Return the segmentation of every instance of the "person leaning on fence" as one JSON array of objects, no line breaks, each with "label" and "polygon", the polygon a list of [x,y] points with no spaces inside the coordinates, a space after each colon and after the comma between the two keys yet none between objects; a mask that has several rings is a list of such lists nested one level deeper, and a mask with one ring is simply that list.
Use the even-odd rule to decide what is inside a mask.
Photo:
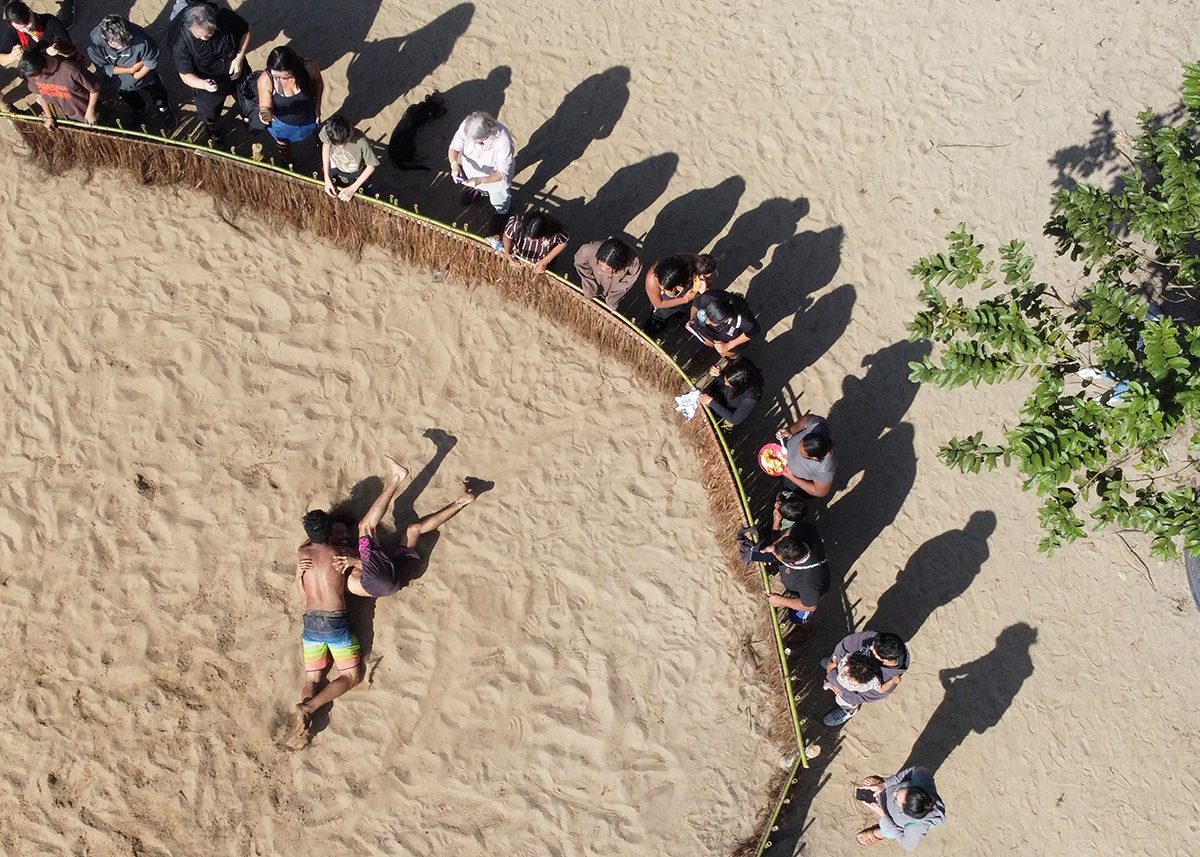
[{"label": "person leaning on fence", "polygon": [[885,779],[877,776],[868,777],[856,785],[856,798],[879,817],[879,823],[861,831],[855,836],[860,845],[868,846],[887,839],[895,840],[907,850],[913,850],[933,827],[942,825],[946,818],[945,806],[936,789],[932,773],[924,767],[911,766]]},{"label": "person leaning on fence", "polygon": [[709,370],[713,380],[700,395],[700,402],[730,426],[736,426],[744,421],[761,399],[763,391],[763,379],[761,371],[745,357],[739,357],[722,368],[717,364]]},{"label": "person leaning on fence", "polygon": [[107,15],[90,34],[86,52],[98,72],[112,80],[120,97],[133,111],[132,126],[141,124],[148,107],[145,95],[150,97],[165,129],[172,129],[176,123],[176,116],[170,104],[168,94],[158,74],[160,52],[157,43],[140,27],[117,15]]},{"label": "person leaning on fence", "polygon": [[505,226],[501,246],[495,249],[513,258],[532,264],[535,274],[544,273],[565,248],[570,236],[557,221],[548,214],[535,210],[510,216]]},{"label": "person leaning on fence", "polygon": [[13,67],[18,63],[24,50],[41,47],[44,51],[55,43],[72,44],[70,34],[55,15],[34,13],[24,2],[10,2],[4,8],[4,24],[0,25],[0,64]]},{"label": "person leaning on fence", "polygon": [[34,47],[25,50],[18,65],[18,72],[27,82],[42,110],[46,127],[53,128],[58,117],[94,125],[98,120],[98,106],[101,87],[97,78],[85,69],[75,56],[72,46],[59,43],[57,52],[43,51]]},{"label": "person leaning on fence", "polygon": [[[858,713],[863,704],[885,699],[895,690],[910,665],[910,655],[902,637],[888,632],[865,631],[848,635],[837,644],[832,655],[820,662],[826,673],[825,688],[834,692],[837,706],[822,718],[825,725],[831,727],[841,726]],[[878,664],[881,674],[879,687],[867,689],[850,687],[840,678],[839,665],[853,654],[870,658]]]},{"label": "person leaning on fence", "polygon": [[836,460],[833,453],[833,439],[826,419],[807,412],[795,424],[776,433],[776,438],[786,446],[787,466],[782,477],[809,495],[818,498],[826,497],[832,489],[832,483],[836,473]]},{"label": "person leaning on fence", "polygon": [[619,239],[611,237],[603,241],[594,241],[582,246],[575,255],[574,266],[580,278],[584,297],[590,300],[600,296],[611,309],[616,310],[620,301],[631,289],[642,272],[642,263],[634,249]]},{"label": "person leaning on fence", "polygon": [[314,61],[300,57],[290,46],[280,46],[273,49],[268,57],[265,71],[259,74],[257,81],[258,118],[274,140],[281,156],[287,161],[291,161],[291,144],[309,139],[318,131],[324,85],[319,67]]},{"label": "person leaning on fence", "polygon": [[714,349],[722,357],[732,356],[740,346],[744,345],[760,332],[760,325],[745,299],[740,295],[724,292],[713,292],[709,291],[698,296],[692,304],[689,329],[697,338]]},{"label": "person leaning on fence", "polygon": [[645,279],[646,294],[653,308],[650,315],[640,325],[643,331],[651,336],[656,336],[664,330],[669,319],[678,314],[699,294],[694,283],[693,268],[683,254],[675,254],[659,260],[650,267]]},{"label": "person leaning on fence", "polygon": [[468,115],[459,126],[449,146],[448,157],[451,174],[456,183],[466,186],[461,199],[464,205],[471,205],[486,199],[496,212],[490,232],[497,238],[511,203],[511,187],[515,165],[515,145],[510,131],[487,113],[478,111]]},{"label": "person leaning on fence", "polygon": [[235,13],[206,2],[189,6],[182,11],[179,31],[173,47],[173,56],[180,78],[185,85],[192,89],[198,117],[203,124],[209,142],[215,142],[220,138],[218,122],[227,97],[231,95],[237,96],[237,86],[249,72],[246,56],[251,36],[249,24]]},{"label": "person leaning on fence", "polygon": [[360,190],[366,192],[369,188],[369,180],[381,162],[371,143],[362,132],[355,128],[340,114],[335,114],[323,123],[317,137],[322,145],[322,166],[326,193],[346,203]]},{"label": "person leaning on fence", "polygon": [[749,561],[767,563],[772,572],[778,573],[785,593],[767,595],[770,606],[788,609],[788,617],[794,625],[803,626],[810,622],[818,607],[820,600],[830,589],[830,577],[824,544],[814,525],[806,521],[799,521],[768,546],[754,545],[746,557]]}]

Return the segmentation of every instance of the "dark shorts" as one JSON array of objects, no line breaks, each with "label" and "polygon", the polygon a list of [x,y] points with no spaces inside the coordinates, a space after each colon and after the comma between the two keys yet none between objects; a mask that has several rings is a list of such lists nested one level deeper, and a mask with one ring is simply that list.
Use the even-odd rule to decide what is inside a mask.
[{"label": "dark shorts", "polygon": [[415,550],[404,546],[399,547],[392,556],[388,556],[370,536],[359,536],[359,552],[362,563],[361,584],[364,590],[373,597],[379,598],[389,596],[399,591],[408,580],[409,572],[419,561],[419,555]]},{"label": "dark shorts", "polygon": [[306,611],[303,618],[304,630],[302,635],[303,657],[306,671],[323,672],[333,662],[340,672],[356,668],[360,659],[360,643],[350,629],[347,611]]}]

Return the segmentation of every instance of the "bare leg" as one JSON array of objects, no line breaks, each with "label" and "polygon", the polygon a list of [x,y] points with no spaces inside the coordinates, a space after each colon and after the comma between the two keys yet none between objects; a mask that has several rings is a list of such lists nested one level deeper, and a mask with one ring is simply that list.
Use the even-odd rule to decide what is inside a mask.
[{"label": "bare leg", "polygon": [[405,543],[408,548],[415,548],[420,536],[433,531],[452,518],[468,505],[478,498],[469,490],[467,480],[464,479],[462,493],[455,501],[436,512],[422,518],[407,528]]},{"label": "bare leg", "polygon": [[391,456],[384,456],[392,467],[392,475],[382,492],[359,524],[359,535],[375,537],[376,528],[382,520],[403,481],[408,475],[408,470],[402,466]]},{"label": "bare leg", "polygon": [[[300,750],[307,746],[311,737],[308,731],[312,715],[318,709],[344,694],[362,681],[362,665],[360,664],[350,670],[340,671],[339,677],[329,684],[314,696],[298,704],[293,712],[291,723],[292,728],[290,738],[286,743],[291,749]],[[306,692],[312,683],[311,681],[306,687]]]}]

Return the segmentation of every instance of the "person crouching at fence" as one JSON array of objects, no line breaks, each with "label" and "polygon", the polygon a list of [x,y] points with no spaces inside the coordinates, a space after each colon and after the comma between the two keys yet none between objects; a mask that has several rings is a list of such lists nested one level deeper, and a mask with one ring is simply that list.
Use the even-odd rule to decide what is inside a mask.
[{"label": "person crouching at fence", "polygon": [[53,128],[58,117],[92,125],[98,122],[98,104],[101,87],[97,78],[83,68],[81,63],[75,58],[73,45],[57,43],[47,51],[32,47],[25,51],[18,65],[18,72],[27,82],[42,110],[46,127]]},{"label": "person crouching at fence", "polygon": [[198,118],[203,123],[209,144],[220,140],[218,121],[228,95],[237,95],[237,87],[249,70],[245,59],[251,36],[249,24],[242,17],[227,9],[220,9],[211,3],[202,3],[185,8],[181,16],[181,24],[173,49],[173,57],[182,82],[192,89]]},{"label": "person crouching at fence", "polygon": [[117,93],[133,112],[131,123],[134,128],[141,124],[148,108],[146,96],[150,97],[165,129],[170,130],[176,125],[176,116],[170,104],[168,94],[158,74],[160,52],[157,43],[140,27],[117,15],[108,15],[91,32],[86,50],[88,56],[99,73],[110,79],[117,89]]},{"label": "person crouching at fence", "polygon": [[552,216],[540,211],[530,211],[508,217],[501,243],[496,249],[513,259],[532,264],[535,275],[544,273],[565,248],[570,236]]},{"label": "person crouching at fence", "polygon": [[345,117],[337,113],[323,123],[317,137],[322,144],[321,159],[326,193],[346,203],[359,191],[370,192],[370,180],[381,160],[369,139],[359,130],[353,127]]},{"label": "person crouching at fence", "polygon": [[515,145],[510,131],[487,113],[478,111],[468,115],[458,128],[449,146],[448,157],[452,179],[466,188],[461,199],[465,206],[488,200],[496,213],[489,233],[498,238],[511,204],[511,184],[514,176],[515,158]]},{"label": "person crouching at fence", "polygon": [[610,309],[616,310],[621,299],[632,289],[642,272],[642,261],[632,247],[618,238],[610,237],[602,242],[594,241],[582,246],[575,255],[574,266],[580,278],[584,297],[589,300],[601,296]]}]

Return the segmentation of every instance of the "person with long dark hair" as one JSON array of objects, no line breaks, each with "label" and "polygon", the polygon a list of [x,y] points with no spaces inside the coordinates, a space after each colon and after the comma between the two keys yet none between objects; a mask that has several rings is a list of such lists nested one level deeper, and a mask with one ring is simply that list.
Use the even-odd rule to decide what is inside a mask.
[{"label": "person with long dark hair", "polygon": [[582,246],[575,255],[574,264],[581,281],[584,297],[590,300],[601,296],[611,309],[617,309],[619,303],[635,284],[642,271],[642,264],[638,255],[631,246],[618,238],[610,237],[602,242],[594,241]]},{"label": "person with long dark hair", "polygon": [[273,49],[268,57],[266,70],[259,75],[257,83],[259,111],[259,118],[276,143],[280,153],[286,160],[290,160],[292,143],[305,140],[316,134],[320,121],[323,82],[319,68],[314,61],[301,57],[289,46],[280,46]]},{"label": "person with long dark hair", "polygon": [[745,299],[740,295],[727,292],[713,292],[709,291],[699,296],[692,304],[691,319],[687,327],[701,341],[712,347],[723,357],[731,357],[738,348],[760,332],[760,325]]},{"label": "person with long dark hair", "polygon": [[723,369],[718,364],[709,370],[713,380],[701,394],[699,401],[732,427],[744,421],[762,398],[763,388],[763,378],[761,370],[745,357],[740,357],[727,364]]},{"label": "person with long dark hair", "polygon": [[500,247],[495,249],[517,259],[532,264],[535,273],[540,274],[545,272],[554,260],[564,250],[570,236],[557,221],[547,213],[536,210],[510,216],[505,227]]}]

